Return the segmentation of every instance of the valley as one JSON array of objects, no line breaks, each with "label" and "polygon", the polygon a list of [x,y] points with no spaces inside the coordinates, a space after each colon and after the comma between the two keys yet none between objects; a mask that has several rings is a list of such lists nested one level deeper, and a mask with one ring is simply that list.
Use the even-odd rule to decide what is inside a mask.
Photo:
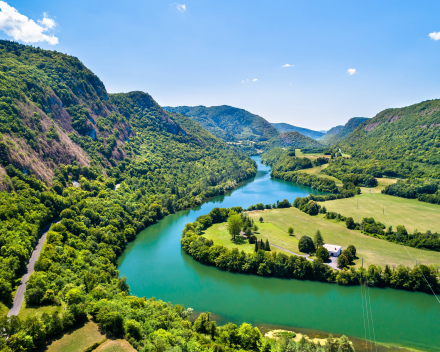
[{"label": "valley", "polygon": [[[364,336],[361,300],[371,292],[369,307],[378,327],[375,338],[381,348],[411,348],[434,352],[440,343],[436,330],[425,325],[428,320],[434,328],[440,323],[435,298],[440,289],[438,275],[440,267],[440,170],[440,100],[427,101],[403,108],[384,110],[371,119],[355,117],[325,133],[284,123],[271,123],[263,117],[229,105],[161,107],[147,92],[108,93],[103,82],[76,57],[8,41],[0,40],[0,56],[4,63],[0,72],[0,293],[2,320],[1,351],[69,350],[208,351],[286,351],[284,344],[298,348],[300,341],[266,338],[257,327],[271,325],[310,330],[326,338],[335,333],[339,339],[327,343],[350,351],[368,351],[373,339]],[[21,308],[7,315],[28,261],[44,227],[52,223],[40,255],[28,282]],[[341,245],[342,254],[330,263],[323,244]],[[335,316],[324,307],[334,305],[349,313]],[[309,339],[300,343],[314,352],[323,352]],[[209,311],[219,317],[214,323]],[[252,331],[251,343],[244,337]]]}]

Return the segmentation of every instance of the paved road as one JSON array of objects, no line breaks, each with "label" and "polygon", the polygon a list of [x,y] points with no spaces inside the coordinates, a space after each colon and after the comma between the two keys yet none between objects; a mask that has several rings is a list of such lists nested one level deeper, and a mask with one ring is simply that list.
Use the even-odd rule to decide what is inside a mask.
[{"label": "paved road", "polygon": [[33,252],[26,268],[25,273],[22,278],[19,286],[16,292],[12,306],[7,315],[9,317],[13,315],[18,315],[19,312],[24,299],[24,295],[26,288],[26,284],[31,274],[33,273],[35,264],[43,247],[49,229],[52,224],[51,224],[42,229],[42,234],[38,241],[38,242]]},{"label": "paved road", "polygon": [[[305,258],[310,261],[313,261],[313,259],[311,259],[307,256],[309,255],[301,255],[293,252],[282,247],[272,244],[269,245],[272,246],[287,252],[291,254],[296,256],[300,256]],[[330,257],[330,263],[323,263],[327,265],[328,265],[337,270],[341,270],[337,267],[337,257]]]}]

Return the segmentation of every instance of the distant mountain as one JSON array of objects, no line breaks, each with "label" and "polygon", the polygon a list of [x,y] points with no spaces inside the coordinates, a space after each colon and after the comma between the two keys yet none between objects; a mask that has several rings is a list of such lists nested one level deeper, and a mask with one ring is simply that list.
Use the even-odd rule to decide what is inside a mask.
[{"label": "distant mountain", "polygon": [[279,135],[278,130],[274,127],[265,119],[257,115],[251,113],[245,110],[225,105],[208,107],[202,106],[189,107],[191,106],[167,107],[162,108],[173,113],[179,113],[188,116],[216,136],[228,142],[249,141],[259,142],[266,141],[273,137]]},{"label": "distant mountain", "polygon": [[322,137],[325,133],[326,132],[321,131],[317,131],[299,127],[295,126],[285,123],[272,123],[273,126],[281,133],[287,132],[291,132],[295,131],[313,139],[317,140]]},{"label": "distant mountain", "polygon": [[284,132],[278,136],[274,137],[265,143],[263,149],[268,150],[276,147],[283,148],[292,148],[296,149],[309,148],[323,148],[324,146],[319,142],[298,132],[295,131],[291,132]]},{"label": "distant mountain", "polygon": [[327,132],[319,141],[326,144],[335,144],[340,142],[344,140],[350,136],[350,135],[360,124],[369,119],[370,118],[358,117],[354,117],[349,120],[344,126],[338,126],[334,127]]}]

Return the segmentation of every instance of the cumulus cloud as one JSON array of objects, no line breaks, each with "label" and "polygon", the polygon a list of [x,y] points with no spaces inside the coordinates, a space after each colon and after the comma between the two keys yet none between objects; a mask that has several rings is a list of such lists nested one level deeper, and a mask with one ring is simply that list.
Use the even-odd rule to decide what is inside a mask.
[{"label": "cumulus cloud", "polygon": [[286,64],[281,66],[283,68],[293,67],[295,66],[290,64]]},{"label": "cumulus cloud", "polygon": [[174,3],[173,5],[175,6],[177,10],[181,12],[185,12],[186,10],[186,5],[184,4]]},{"label": "cumulus cloud", "polygon": [[438,41],[436,40],[440,40],[440,32],[431,32],[433,33],[429,33],[429,37],[432,39]]},{"label": "cumulus cloud", "polygon": [[255,78],[251,81],[256,82],[258,80]]},{"label": "cumulus cloud", "polygon": [[356,70],[352,68],[351,68],[347,70],[348,74],[351,75],[355,74],[356,72]]},{"label": "cumulus cloud", "polygon": [[58,38],[51,34],[49,35],[44,33],[56,26],[55,20],[49,18],[45,12],[42,20],[38,20],[38,24],[33,20],[19,13],[15,8],[10,6],[5,1],[0,1],[0,30],[2,30],[9,36],[15,40],[22,41],[26,43],[47,42],[52,45],[58,44]]}]

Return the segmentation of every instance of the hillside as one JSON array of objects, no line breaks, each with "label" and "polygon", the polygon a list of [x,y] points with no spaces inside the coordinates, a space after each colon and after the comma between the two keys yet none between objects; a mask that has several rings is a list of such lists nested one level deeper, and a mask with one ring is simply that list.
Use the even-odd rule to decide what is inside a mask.
[{"label": "hillside", "polygon": [[320,142],[331,145],[335,144],[344,140],[349,137],[352,132],[362,123],[369,118],[358,117],[354,117],[349,120],[344,126],[337,126],[328,131],[320,140]]},{"label": "hillside", "polygon": [[362,124],[345,140],[338,144],[342,151],[351,155],[352,159],[332,165],[325,171],[334,173],[353,172],[370,174],[379,177],[383,175],[402,178],[417,177],[428,177],[440,180],[440,100],[432,100],[401,108],[384,110],[371,119]]},{"label": "hillside", "polygon": [[280,133],[289,132],[293,132],[295,131],[313,139],[317,140],[325,135],[325,133],[321,131],[316,131],[291,125],[286,123],[272,123],[272,124]]},{"label": "hillside", "polygon": [[199,123],[206,129],[218,137],[228,142],[249,141],[259,142],[268,140],[273,137],[279,134],[276,128],[263,118],[257,115],[251,113],[245,110],[225,105],[209,107],[202,106],[188,107],[190,106],[171,107],[164,107],[165,110],[175,113],[186,115]]},{"label": "hillside", "polygon": [[270,140],[263,144],[263,149],[268,150],[272,148],[286,148],[301,149],[305,148],[314,149],[323,149],[323,145],[317,141],[309,137],[307,137],[298,132],[285,132],[279,135],[270,139]]}]

